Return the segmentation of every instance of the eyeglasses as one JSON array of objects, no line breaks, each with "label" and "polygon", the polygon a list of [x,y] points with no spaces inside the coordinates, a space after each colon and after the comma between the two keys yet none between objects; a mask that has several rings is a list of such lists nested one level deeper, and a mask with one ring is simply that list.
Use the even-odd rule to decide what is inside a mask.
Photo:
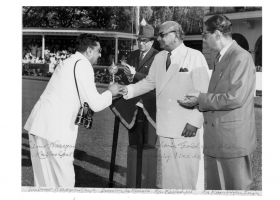
[{"label": "eyeglasses", "polygon": [[210,31],[206,31],[202,33],[202,38],[206,39],[206,35],[209,33],[212,33]]},{"label": "eyeglasses", "polygon": [[162,38],[166,35],[172,32],[177,32],[175,31],[171,31],[167,33],[162,33],[162,32],[157,34],[157,36]]},{"label": "eyeglasses", "polygon": [[143,42],[141,43],[145,44],[149,42],[151,41],[149,40],[138,38],[137,41],[139,43]]}]

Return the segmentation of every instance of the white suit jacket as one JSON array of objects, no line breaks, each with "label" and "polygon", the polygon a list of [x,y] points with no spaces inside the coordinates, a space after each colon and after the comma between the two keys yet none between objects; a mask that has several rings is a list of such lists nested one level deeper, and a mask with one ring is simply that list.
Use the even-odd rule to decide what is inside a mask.
[{"label": "white suit jacket", "polygon": [[78,130],[78,126],[74,124],[75,119],[80,107],[80,104],[76,88],[74,76],[74,66],[76,61],[80,59],[77,63],[76,68],[76,77],[81,100],[82,103],[87,102],[93,111],[98,112],[112,104],[112,95],[110,91],[106,91],[100,95],[96,88],[93,69],[89,61],[81,53],[77,52],[69,58],[63,61],[58,65],[47,86],[40,98],[34,107],[26,123],[24,128],[30,133],[43,138],[51,142],[66,142],[74,145],[76,140]]},{"label": "white suit jacket", "polygon": [[[188,123],[198,128],[201,128],[203,121],[203,115],[197,109],[191,110],[184,108],[178,104],[177,100],[181,100],[184,99],[184,94],[187,94],[197,92],[207,92],[209,81],[208,66],[204,56],[201,52],[187,47],[181,44],[167,72],[166,70],[166,60],[168,52],[164,51],[159,52],[155,57],[147,77],[138,83],[130,85],[132,90],[128,89],[127,97],[130,98],[138,96],[156,88],[156,95],[157,99],[156,101],[157,107],[156,122],[157,134],[160,136],[174,138],[182,138],[181,134],[186,124]],[[187,68],[189,72],[179,72],[180,68]]]}]

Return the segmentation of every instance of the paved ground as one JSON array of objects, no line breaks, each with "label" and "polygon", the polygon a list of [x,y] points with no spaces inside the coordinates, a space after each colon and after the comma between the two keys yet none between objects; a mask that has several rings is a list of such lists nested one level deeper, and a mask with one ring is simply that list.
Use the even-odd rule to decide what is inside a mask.
[{"label": "paved ground", "polygon": [[[84,128],[80,128],[79,131],[75,153],[75,159],[74,164],[76,176],[76,187],[92,187],[101,188],[108,187],[109,168],[113,134],[114,116],[109,108],[95,114],[94,117],[93,127],[90,131]],[[262,123],[262,97],[256,97],[255,99],[256,119],[258,147],[254,155],[253,167],[254,177],[254,181],[253,190],[262,190]],[[46,81],[23,79],[22,98],[22,127],[23,127],[34,105],[40,96],[47,83]],[[115,183],[113,187],[125,187],[126,181],[126,161],[128,140],[126,130],[121,124],[120,127],[116,164],[116,172],[114,178]],[[33,186],[34,181],[30,158],[28,138],[27,132],[23,129],[22,130],[22,186]],[[98,88],[99,92],[103,92],[104,88]]]}]

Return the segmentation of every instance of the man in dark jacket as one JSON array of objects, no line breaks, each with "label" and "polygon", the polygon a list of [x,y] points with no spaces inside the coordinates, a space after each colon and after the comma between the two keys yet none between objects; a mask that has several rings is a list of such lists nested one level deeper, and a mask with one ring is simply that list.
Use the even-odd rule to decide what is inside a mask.
[{"label": "man in dark jacket", "polygon": [[[150,25],[149,25],[143,20],[141,23],[140,30],[138,35],[136,35],[138,43],[138,50],[132,51],[128,57],[127,62],[128,65],[124,65],[124,72],[122,82],[127,85],[128,84],[135,83],[145,78],[147,75],[151,66],[155,56],[159,52],[152,47],[154,42],[154,28]],[[156,142],[156,132],[154,127],[147,121],[145,123],[144,144],[148,144],[154,147]],[[136,125],[129,130],[129,145],[137,145],[137,140]],[[149,95],[155,95],[155,90],[152,90]],[[143,103],[141,100],[138,102]]]},{"label": "man in dark jacket", "polygon": [[154,59],[154,57],[158,52],[157,50],[152,47],[154,42],[154,30],[152,26],[147,24],[144,26],[140,26],[140,31],[138,35],[137,34],[138,40],[137,38],[139,50],[132,51],[128,57],[127,64],[131,66],[125,66],[124,71],[125,76],[124,76],[122,81],[127,84],[134,83],[135,83],[141,80],[146,77],[149,71],[151,65]]},{"label": "man in dark jacket", "polygon": [[[146,94],[130,100],[125,100],[122,98],[115,101],[112,107],[112,111],[118,116],[120,117],[121,122],[125,125],[128,130],[129,140],[129,144],[127,157],[127,187],[132,188],[136,187],[135,183],[136,159],[135,152],[137,152],[138,136],[137,131],[138,131],[136,115],[138,107],[142,107],[146,117],[144,121],[143,146],[143,165],[142,176],[145,177],[141,184],[141,187],[148,188],[156,188],[157,163],[157,159],[155,159],[157,151],[155,146],[157,138],[155,126],[156,104],[156,99],[155,90],[154,90]],[[139,34],[136,35],[139,49],[131,52],[127,60],[127,64],[123,62],[124,70],[121,82],[126,85],[137,82],[145,78],[149,72],[151,66],[155,56],[159,52],[152,47],[154,42],[154,28],[150,25],[146,24],[143,19],[141,24]]]}]

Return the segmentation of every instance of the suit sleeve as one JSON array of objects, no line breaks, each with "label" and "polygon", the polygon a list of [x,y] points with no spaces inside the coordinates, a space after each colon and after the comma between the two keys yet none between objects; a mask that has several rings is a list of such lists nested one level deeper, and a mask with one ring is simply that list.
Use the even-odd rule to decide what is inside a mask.
[{"label": "suit sleeve", "polygon": [[203,111],[213,110],[232,110],[241,107],[245,103],[247,95],[250,89],[249,86],[249,75],[251,67],[253,60],[249,55],[243,53],[238,55],[232,63],[231,70],[229,77],[230,81],[230,86],[227,93],[201,93],[198,98],[199,102],[199,109]]},{"label": "suit sleeve", "polygon": [[[193,61],[192,63],[192,69],[191,74],[193,86],[195,92],[207,92],[209,84],[208,66],[204,56],[200,53],[195,57],[194,63]],[[203,117],[203,113],[199,112],[199,111],[200,110],[194,109],[190,115],[191,116],[188,120],[188,123],[198,128],[201,128],[204,119]]]},{"label": "suit sleeve", "polygon": [[76,77],[79,91],[81,100],[83,104],[83,101],[88,103],[90,107],[94,112],[98,112],[102,110],[111,105],[112,101],[112,93],[108,90],[100,94],[97,90],[94,78],[94,73],[93,69],[91,65],[85,61],[82,60],[77,63],[76,68]]},{"label": "suit sleeve", "polygon": [[138,79],[135,81],[139,81],[143,79],[148,75],[143,73],[137,72],[136,71],[136,75],[135,73],[134,79]]},{"label": "suit sleeve", "polygon": [[137,83],[131,85],[133,89],[133,95],[134,97],[139,96],[148,92],[154,89],[155,89],[156,85],[156,69],[157,61],[156,56],[150,68],[148,75],[143,79]]}]

